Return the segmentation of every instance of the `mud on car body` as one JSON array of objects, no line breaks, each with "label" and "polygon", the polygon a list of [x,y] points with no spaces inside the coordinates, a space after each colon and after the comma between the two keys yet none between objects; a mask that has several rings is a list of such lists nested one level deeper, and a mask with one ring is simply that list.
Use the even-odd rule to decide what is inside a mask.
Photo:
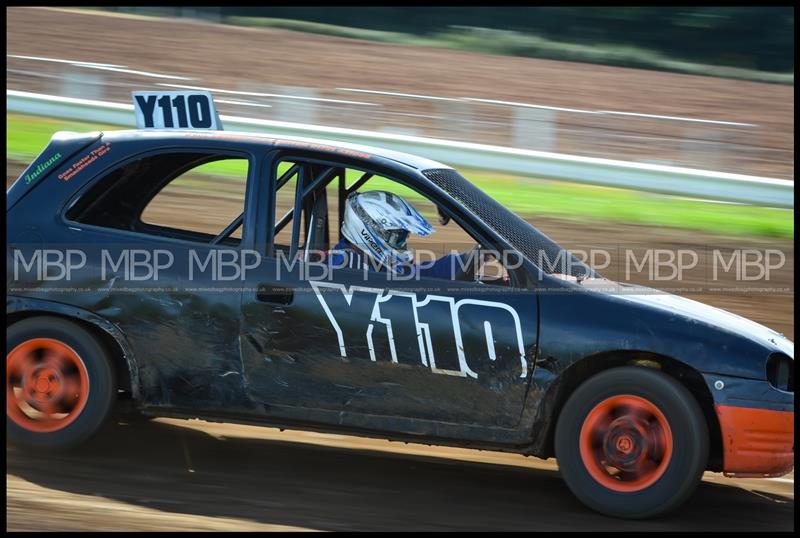
[{"label": "mud on car body", "polygon": [[[733,314],[673,295],[610,282],[568,255],[547,270],[537,265],[538,252],[562,253],[557,243],[489,197],[448,166],[416,156],[338,142],[215,131],[179,130],[139,130],[81,134],[60,132],[7,192],[7,431],[12,442],[53,450],[83,442],[98,429],[121,394],[131,399],[142,414],[271,425],[512,452],[558,459],[561,473],[575,495],[596,510],[622,517],[647,517],[676,508],[691,494],[706,469],[744,476],[779,476],[793,469],[793,344],[780,334]],[[520,261],[501,281],[471,279],[398,281],[345,268],[323,281],[312,281],[307,271],[313,252],[326,252],[343,198],[378,176],[408,187],[436,206],[444,222],[451,219],[484,248],[516,253]],[[248,165],[243,212],[215,235],[149,224],[140,218],[149,201],[188,169],[229,158]],[[206,271],[187,278],[186,265],[222,250],[297,261],[279,275],[273,263],[260,263],[222,293]],[[161,266],[157,283],[126,278],[125,251],[167,252],[173,264]],[[42,275],[43,251],[58,251],[86,262],[73,264],[68,284]],[[293,206],[281,216],[275,193],[288,185],[293,189]],[[291,241],[281,245],[278,232],[291,229]],[[328,195],[340,204],[338,213],[328,209]]]}]

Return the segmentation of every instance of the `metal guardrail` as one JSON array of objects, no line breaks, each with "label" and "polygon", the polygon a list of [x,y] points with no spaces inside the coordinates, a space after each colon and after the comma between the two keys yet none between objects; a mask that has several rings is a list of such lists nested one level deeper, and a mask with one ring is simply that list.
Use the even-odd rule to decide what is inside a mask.
[{"label": "metal guardrail", "polygon": [[[514,148],[413,136],[222,115],[221,119],[227,131],[264,132],[280,136],[301,136],[378,146],[422,156],[454,166],[471,167],[527,175],[535,177],[700,198],[786,208],[794,208],[794,182],[787,180],[696,169],[560,154]],[[132,127],[136,124],[132,104],[116,103],[63,97],[11,90],[7,90],[7,111]]]}]

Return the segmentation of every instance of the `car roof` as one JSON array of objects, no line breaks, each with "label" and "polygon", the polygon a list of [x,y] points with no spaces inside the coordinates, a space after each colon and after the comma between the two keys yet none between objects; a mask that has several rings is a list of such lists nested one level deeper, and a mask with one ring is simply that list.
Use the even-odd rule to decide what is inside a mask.
[{"label": "car roof", "polygon": [[359,153],[391,160],[418,170],[435,169],[452,169],[448,165],[416,155],[372,146],[325,139],[236,131],[218,131],[163,129],[148,129],[146,130],[126,130],[104,131],[102,135],[103,140],[109,142],[117,141],[119,142],[145,140],[149,141],[158,140],[169,143],[191,140],[215,140],[219,141],[242,142],[280,149],[315,149],[335,152],[345,155],[358,156]]}]

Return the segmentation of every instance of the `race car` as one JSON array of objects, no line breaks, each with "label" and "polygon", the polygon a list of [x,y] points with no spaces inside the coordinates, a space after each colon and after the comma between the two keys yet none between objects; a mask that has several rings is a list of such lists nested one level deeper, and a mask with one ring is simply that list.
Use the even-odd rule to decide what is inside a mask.
[{"label": "race car", "polygon": [[[150,114],[139,129],[88,133],[58,132],[7,192],[7,434],[12,443],[57,451],[89,439],[124,399],[144,415],[235,422],[555,457],[564,480],[576,497],[595,510],[617,517],[646,518],[674,510],[692,494],[705,470],[755,477],[780,476],[793,470],[793,344],[777,332],[733,314],[674,295],[607,280],[446,165],[417,156],[348,143],[220,130],[215,112],[198,106],[194,123],[175,126],[152,120],[158,96],[137,103],[137,113]],[[441,227],[457,227],[482,251],[492,251],[499,273],[459,270],[450,278],[389,278],[385,272],[343,267],[329,271],[324,258],[332,249],[331,231],[341,230],[346,199],[373,183],[383,191],[404,188],[430,207]],[[192,170],[233,160],[245,166],[243,211],[217,231],[188,230],[143,219],[151,201]],[[177,201],[210,218],[214,207],[194,206],[192,196]]]}]

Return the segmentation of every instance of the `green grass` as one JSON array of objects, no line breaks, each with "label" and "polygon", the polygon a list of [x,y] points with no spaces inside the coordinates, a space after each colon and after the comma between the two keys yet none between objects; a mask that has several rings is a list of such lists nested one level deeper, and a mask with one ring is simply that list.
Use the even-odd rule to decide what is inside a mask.
[{"label": "green grass", "polygon": [[[526,217],[548,216],[582,221],[593,220],[663,226],[738,236],[794,238],[794,214],[791,210],[687,200],[675,197],[618,189],[538,179],[479,170],[460,169],[461,173],[486,192],[510,209]],[[7,114],[7,160],[27,164],[39,154],[56,130],[84,131],[118,129],[117,127],[13,114]],[[233,160],[205,165],[202,170],[210,176],[244,178],[242,163]],[[368,184],[371,189],[394,190],[419,201],[419,196],[384,178],[374,178]],[[197,188],[208,188],[213,182],[197,181]],[[348,179],[354,180],[358,173],[354,171]]]}]

